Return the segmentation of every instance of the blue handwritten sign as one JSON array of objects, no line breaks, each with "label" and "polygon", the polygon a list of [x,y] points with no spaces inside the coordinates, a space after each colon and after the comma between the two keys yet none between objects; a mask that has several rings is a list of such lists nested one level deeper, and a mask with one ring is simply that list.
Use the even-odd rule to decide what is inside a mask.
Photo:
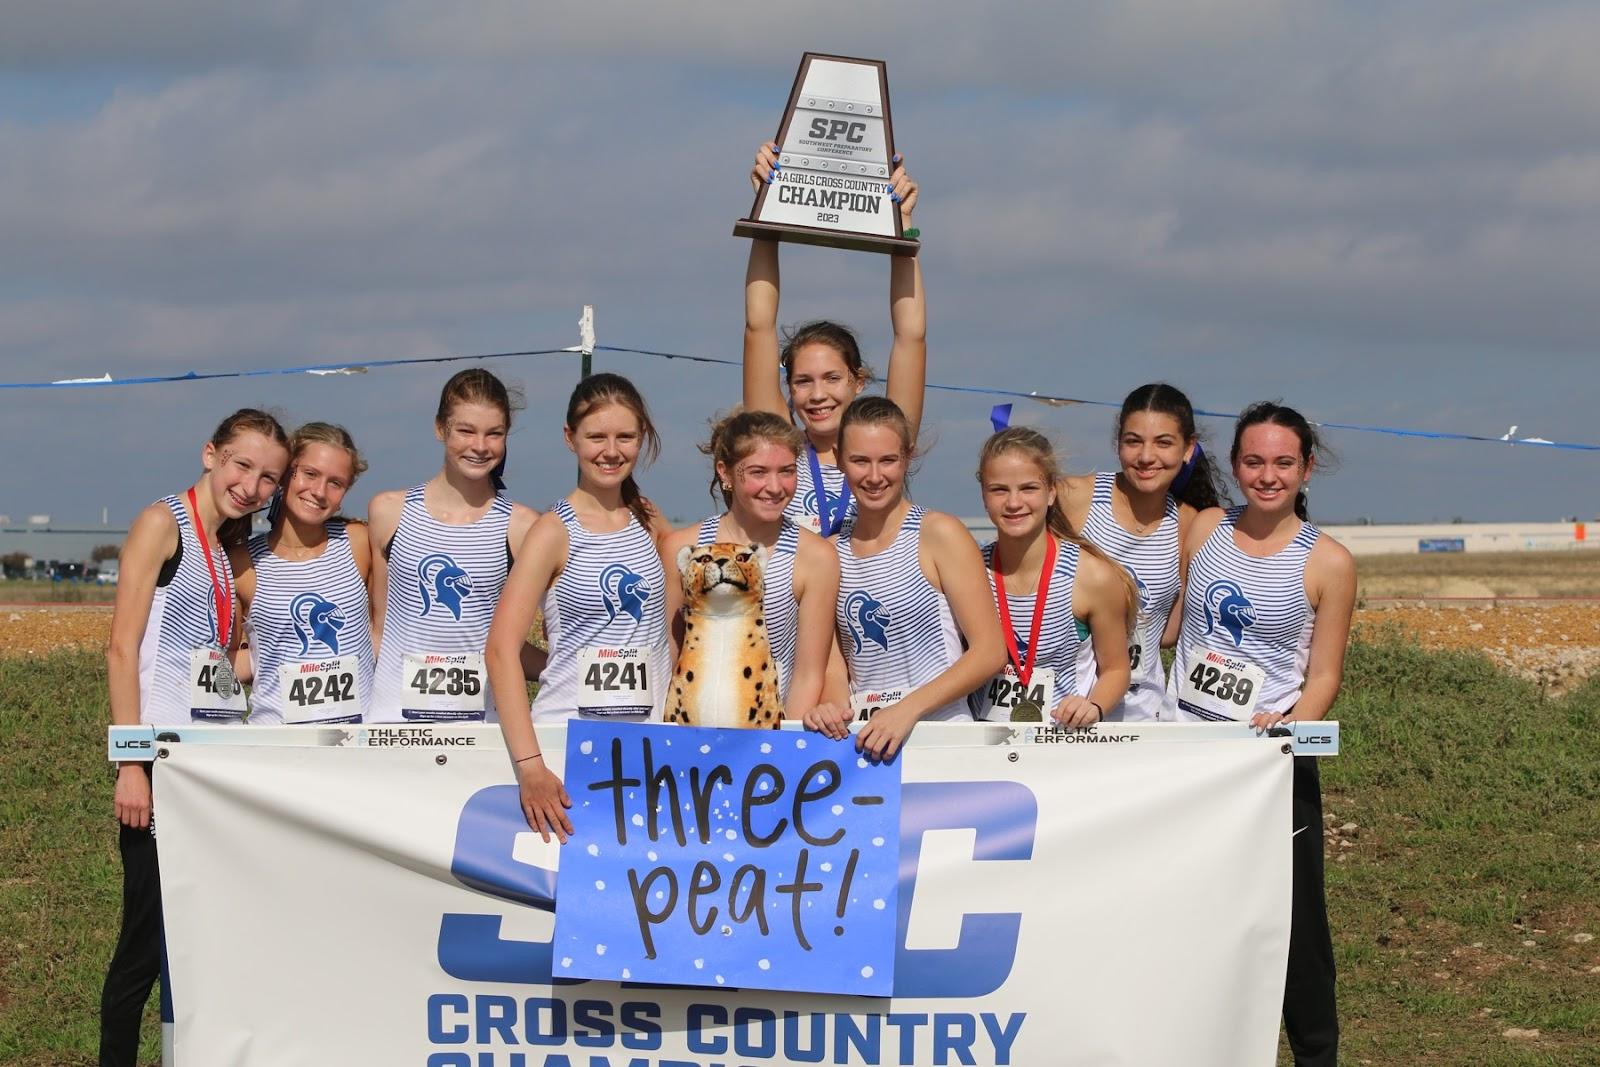
[{"label": "blue handwritten sign", "polygon": [[568,728],[565,785],[572,798],[574,835],[561,851],[552,968],[556,977],[890,996],[895,956],[901,779],[899,761],[877,765],[859,757],[851,739],[834,741],[812,732],[720,729],[573,721]]}]

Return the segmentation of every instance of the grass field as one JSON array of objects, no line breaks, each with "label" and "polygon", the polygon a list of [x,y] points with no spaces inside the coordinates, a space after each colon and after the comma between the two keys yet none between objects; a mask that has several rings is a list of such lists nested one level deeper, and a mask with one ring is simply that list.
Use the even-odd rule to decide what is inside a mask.
[{"label": "grass field", "polygon": [[0,605],[24,603],[111,603],[115,598],[116,586],[87,582],[59,582],[36,580],[0,580]]},{"label": "grass field", "polygon": [[1576,551],[1386,555],[1357,557],[1359,595],[1364,598],[1393,597],[1583,596],[1600,597],[1600,550]]},{"label": "grass field", "polygon": [[[1345,694],[1335,712],[1344,725],[1345,753],[1325,765],[1329,895],[1339,963],[1345,1063],[1388,1065],[1585,1065],[1600,1061],[1600,913],[1600,678],[1558,699],[1545,699],[1537,686],[1502,673],[1477,654],[1424,651],[1399,635],[1370,631],[1352,649]],[[96,653],[64,651],[41,658],[0,658],[0,857],[0,1064],[34,1067],[93,1063],[99,986],[117,927],[120,878],[103,752],[106,703],[102,661]],[[150,1064],[158,1059],[153,1005],[145,1050]]]}]

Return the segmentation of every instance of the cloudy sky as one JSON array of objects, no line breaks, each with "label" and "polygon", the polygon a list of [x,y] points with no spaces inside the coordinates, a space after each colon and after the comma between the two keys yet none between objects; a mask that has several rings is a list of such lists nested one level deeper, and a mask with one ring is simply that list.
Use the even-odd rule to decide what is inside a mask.
[{"label": "cloudy sky", "polygon": [[[874,4],[585,4],[163,0],[9,0],[0,50],[0,382],[250,368],[558,347],[576,343],[580,305],[595,304],[600,342],[737,359],[745,246],[729,230],[751,204],[745,173],[754,145],[772,135],[803,49],[886,59],[899,142],[921,183],[932,380],[1114,400],[1145,380],[1169,379],[1213,411],[1279,396],[1319,420],[1594,442],[1600,330],[1600,6],[1541,2],[1116,2],[991,6],[935,0]],[[448,367],[426,366],[336,378],[284,377],[97,390],[0,391],[0,514],[125,521],[150,499],[189,484],[211,425],[242,403],[347,423],[374,462],[355,496],[423,480],[439,466],[430,415]],[[1342,469],[1313,485],[1313,514],[1328,519],[1551,519],[1600,511],[1600,454],[1335,432]],[[709,415],[738,401],[737,370],[602,353],[596,366],[634,376],[653,404],[667,447],[644,487],[684,520],[709,511],[704,464],[694,449]],[[887,261],[874,255],[786,247],[784,322],[826,315],[854,324],[880,364],[888,350]],[[511,492],[539,507],[571,488],[572,466],[558,432],[577,357],[502,359],[492,367],[529,394],[512,443]],[[980,512],[969,471],[991,400],[935,392],[918,499],[964,515]],[[1049,430],[1078,470],[1110,464],[1110,411],[1023,405],[1016,417]],[[1227,423],[1203,426],[1225,449]]]}]

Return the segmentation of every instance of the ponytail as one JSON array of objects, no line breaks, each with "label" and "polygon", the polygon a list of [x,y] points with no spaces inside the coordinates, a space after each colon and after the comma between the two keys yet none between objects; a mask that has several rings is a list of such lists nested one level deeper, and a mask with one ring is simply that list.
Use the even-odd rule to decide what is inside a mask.
[{"label": "ponytail", "polygon": [[1198,434],[1193,407],[1186,395],[1171,384],[1157,382],[1140,386],[1127,395],[1119,412],[1116,423],[1116,437],[1120,439],[1128,417],[1139,412],[1150,412],[1172,417],[1185,441],[1194,443],[1194,452],[1169,489],[1170,495],[1180,503],[1187,504],[1197,510],[1227,506],[1228,498],[1224,473],[1205,450]]}]

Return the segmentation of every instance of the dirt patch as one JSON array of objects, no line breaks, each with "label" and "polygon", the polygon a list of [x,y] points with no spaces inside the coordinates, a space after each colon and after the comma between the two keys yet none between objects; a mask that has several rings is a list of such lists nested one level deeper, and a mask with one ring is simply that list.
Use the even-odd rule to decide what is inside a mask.
[{"label": "dirt patch", "polygon": [[1564,692],[1600,669],[1600,603],[1533,605],[1401,606],[1359,609],[1355,616],[1355,636],[1372,635],[1376,629],[1392,623],[1409,633],[1426,649],[1481,651],[1502,668],[1545,685],[1552,693]]},{"label": "dirt patch", "polygon": [[0,655],[42,656],[64,648],[85,648],[104,649],[108,643],[112,613],[110,606],[22,607],[0,605]]}]

